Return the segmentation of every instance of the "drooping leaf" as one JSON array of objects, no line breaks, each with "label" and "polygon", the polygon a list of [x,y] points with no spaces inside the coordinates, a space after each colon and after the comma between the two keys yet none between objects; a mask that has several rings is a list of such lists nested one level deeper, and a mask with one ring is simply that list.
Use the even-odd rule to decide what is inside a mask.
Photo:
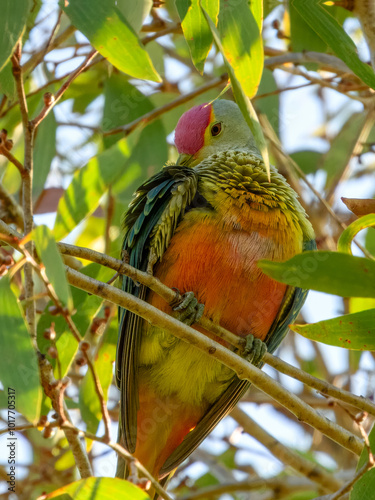
[{"label": "drooping leaf", "polygon": [[330,189],[335,183],[336,179],[340,178],[344,170],[352,157],[354,147],[362,130],[367,118],[366,113],[356,113],[350,117],[333,140],[327,153],[323,156],[321,165],[320,166],[327,174],[326,185],[326,189]]},{"label": "drooping leaf", "polygon": [[261,34],[262,1],[258,0],[252,1],[251,3],[246,0],[221,0],[218,21],[218,30],[223,52],[243,90],[247,97],[252,98],[256,93],[262,76],[264,60],[263,51],[263,44]]},{"label": "drooping leaf", "polygon": [[[117,335],[118,337],[117,325],[113,321],[104,334],[99,347],[98,351],[95,356],[94,365],[96,373],[100,381],[104,396],[106,401],[109,387],[111,383],[113,375],[113,364],[115,359],[116,353]],[[87,426],[87,430],[95,434],[100,421],[102,417],[101,407],[99,399],[97,395],[94,382],[91,371],[88,369],[80,385],[79,398],[79,405],[82,417]]]},{"label": "drooping leaf", "polygon": [[149,495],[144,491],[128,481],[117,478],[113,478],[103,477],[99,478],[95,477],[90,478],[77,481],[61,488],[47,495],[46,500],[54,499],[59,500],[112,500],[116,498],[121,498],[121,500],[150,500]]},{"label": "drooping leaf", "polygon": [[295,2],[290,0],[289,4],[290,24],[290,36],[291,48],[293,52],[313,51],[320,52],[327,52],[327,44],[320,38],[316,32],[304,19],[295,7]]},{"label": "drooping leaf", "polygon": [[353,350],[364,350],[375,351],[375,308],[360,312],[345,315],[335,318],[318,322],[313,324],[299,325],[294,324],[290,326],[291,329],[309,339],[331,345]]},{"label": "drooping leaf", "polygon": [[74,25],[88,38],[93,46],[112,64],[117,68],[132,77],[160,82],[160,78],[153,66],[150,58],[131,26],[117,7],[114,0],[103,1],[99,0],[71,0],[67,2],[60,0],[60,6],[69,17]]},{"label": "drooping leaf", "polygon": [[51,167],[51,163],[56,153],[56,133],[57,123],[53,112],[50,112],[38,127],[38,132],[35,143],[34,154],[33,186],[33,198],[36,199],[42,191]]},{"label": "drooping leaf", "polygon": [[15,83],[12,71],[11,63],[9,61],[0,71],[0,92],[6,95],[10,100],[14,100],[17,95]]},{"label": "drooping leaf", "polygon": [[190,50],[192,61],[200,73],[203,73],[204,65],[206,59],[213,42],[213,37],[200,6],[204,8],[216,25],[219,11],[219,0],[177,0],[176,5],[181,22],[183,33]]},{"label": "drooping leaf", "polygon": [[333,51],[359,78],[371,88],[375,88],[375,74],[371,67],[366,64],[359,59],[356,46],[354,42],[336,20],[330,13],[320,0],[309,0],[307,3],[306,0],[291,0],[294,7],[306,22]]},{"label": "drooping leaf", "polygon": [[[266,115],[272,127],[278,136],[279,134],[279,95],[266,95],[277,90],[277,86],[273,74],[271,70],[264,68],[257,94],[255,104],[257,111]],[[265,95],[265,97],[261,96]]]},{"label": "drooping leaf", "polygon": [[268,151],[262,129],[259,122],[258,118],[249,98],[247,96],[243,89],[225,55],[220,39],[218,31],[207,13],[203,10],[204,13],[211,30],[215,43],[223,57],[229,74],[235,98],[238,105],[253,135],[262,156],[268,175],[270,175],[270,168]]},{"label": "drooping leaf", "polygon": [[30,0],[2,0],[1,4],[0,27],[0,69],[1,71],[9,59],[13,51],[25,28],[26,23],[30,8]]},{"label": "drooping leaf", "polygon": [[357,234],[362,230],[370,227],[375,226],[375,214],[368,214],[353,222],[346,228],[340,236],[337,244],[337,248],[339,252],[347,253],[351,254],[351,245],[353,240]]},{"label": "drooping leaf", "polygon": [[70,184],[59,202],[54,229],[54,235],[57,240],[61,239],[73,230],[79,222],[92,213],[96,208],[101,198],[109,187],[123,172],[124,167],[129,154],[128,148],[124,139],[115,144],[109,149],[92,158],[85,167],[76,172]]},{"label": "drooping leaf", "polygon": [[338,252],[320,251],[308,251],[297,255],[285,262],[275,262],[264,260],[257,262],[263,272],[277,281],[305,289],[311,289],[344,297],[375,297],[375,261]]},{"label": "drooping leaf", "polygon": [[359,217],[369,214],[375,214],[375,199],[352,198],[348,198],[342,197],[341,200],[347,207],[352,212]]},{"label": "drooping leaf", "polygon": [[[0,300],[1,322],[0,348],[2,359],[0,365],[0,378],[9,401],[14,403],[16,410],[32,423],[36,423],[39,418],[39,413],[42,394],[39,378],[39,372],[37,359],[25,321],[16,298],[11,288],[10,280],[6,277],[2,277],[0,281]],[[15,396],[10,398],[10,394]],[[15,413],[10,414],[15,417]]]},{"label": "drooping leaf", "polygon": [[372,468],[365,473],[354,485],[352,490],[350,493],[350,500],[372,500],[374,496],[375,484],[375,468]]},{"label": "drooping leaf", "polygon": [[298,165],[305,174],[311,173],[315,173],[317,171],[322,154],[316,151],[310,150],[300,150],[302,151],[297,151],[289,155]]},{"label": "drooping leaf", "polygon": [[72,313],[73,308],[73,302],[68,283],[66,279],[64,264],[63,263],[54,238],[48,227],[44,225],[40,225],[33,230],[32,237],[34,239],[36,250],[45,268],[46,274],[49,281],[52,285],[61,303]]}]

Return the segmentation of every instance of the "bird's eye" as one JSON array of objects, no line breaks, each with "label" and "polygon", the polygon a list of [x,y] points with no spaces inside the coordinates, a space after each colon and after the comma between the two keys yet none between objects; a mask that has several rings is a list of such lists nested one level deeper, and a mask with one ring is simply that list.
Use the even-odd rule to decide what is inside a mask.
[{"label": "bird's eye", "polygon": [[216,136],[219,135],[222,129],[222,126],[220,122],[216,123],[211,127],[211,134],[212,136]]}]

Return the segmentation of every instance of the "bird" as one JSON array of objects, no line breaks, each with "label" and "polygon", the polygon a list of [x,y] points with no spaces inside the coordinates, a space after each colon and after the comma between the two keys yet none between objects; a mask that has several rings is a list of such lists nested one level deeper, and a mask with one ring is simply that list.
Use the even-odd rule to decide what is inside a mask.
[{"label": "bird", "polygon": [[[295,192],[272,165],[269,178],[263,161],[252,134],[237,104],[226,98],[192,107],[180,117],[175,130],[175,144],[179,155],[176,162],[165,166],[138,188],[124,216],[123,254],[131,265],[141,270],[150,272],[164,284],[175,289],[181,299],[178,304],[167,304],[158,294],[124,276],[121,288],[220,342],[224,342],[197,324],[202,314],[238,336],[249,340],[248,358],[259,367],[265,350],[272,353],[279,345],[306,300],[307,291],[276,282],[262,272],[256,263],[261,259],[284,261],[299,253],[316,248],[313,228]],[[120,394],[119,442],[142,463],[155,478],[165,484],[177,468],[196,448],[237,403],[250,386],[248,380],[239,380],[234,372],[209,355],[127,310],[119,309],[119,335],[116,360],[116,381]],[[126,463],[119,456],[116,476],[126,478],[129,473]]]}]

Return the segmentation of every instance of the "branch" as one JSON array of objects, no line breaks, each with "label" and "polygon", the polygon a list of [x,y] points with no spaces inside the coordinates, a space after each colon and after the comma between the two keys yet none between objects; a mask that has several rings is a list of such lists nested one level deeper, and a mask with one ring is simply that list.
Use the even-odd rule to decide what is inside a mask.
[{"label": "branch", "polygon": [[327,490],[333,492],[341,487],[341,482],[317,463],[312,462],[301,455],[288,448],[267,432],[242,410],[237,406],[231,411],[230,416],[235,419],[244,430],[246,432],[261,443],[277,458],[282,462],[321,486]]},{"label": "branch", "polygon": [[94,50],[89,53],[84,62],[73,72],[67,80],[61,87],[58,91],[55,96],[49,93],[45,94],[45,104],[43,108],[39,114],[32,120],[31,125],[35,129],[40,123],[47,115],[56,104],[63,95],[70,85],[75,79],[79,74],[83,72],[89,64],[92,59],[96,56],[98,52]]},{"label": "branch", "polygon": [[[122,261],[87,248],[79,247],[63,243],[58,243],[59,250],[63,255],[67,255],[92,261],[110,268],[133,279],[133,281],[141,283],[151,289],[169,303],[176,299],[176,292],[165,285],[156,278],[150,274],[139,270]],[[263,360],[278,371],[296,379],[325,395],[333,397],[375,416],[375,404],[365,398],[354,395],[348,391],[340,389],[329,383],[319,379],[289,364],[267,352]],[[227,330],[217,325],[203,315],[198,324],[215,334],[237,348],[242,349],[244,345],[244,340],[236,336]]]},{"label": "branch", "polygon": [[60,391],[59,382],[55,380],[52,366],[49,362],[43,355],[39,354],[39,365],[41,377],[41,381],[45,394],[51,399],[53,407],[60,416],[61,420],[66,422],[63,429],[76,463],[78,469],[82,478],[91,477],[93,474],[89,460],[84,446],[79,438],[78,434],[71,428],[72,424],[69,415],[65,402],[60,400]]},{"label": "branch", "polygon": [[8,213],[12,223],[13,221],[19,228],[23,229],[24,225],[23,212],[21,207],[15,200],[11,194],[3,187],[2,183],[0,183],[0,200],[2,200],[4,205],[2,212],[0,214],[1,218],[5,218],[4,214],[6,210],[7,214]]},{"label": "branch", "polygon": [[66,266],[67,277],[70,284],[88,292],[97,295],[126,309],[138,315],[147,321],[171,333],[182,340],[191,344],[200,349],[208,355],[213,357],[235,372],[240,379],[245,379],[278,401],[296,416],[300,420],[320,431],[328,437],[353,453],[359,455],[363,447],[363,441],[333,422],[322,416],[307,405],[295,395],[290,393],[268,375],[236,354],[211,339],[202,333],[184,324],[149,304],[125,292],[84,275]]},{"label": "branch", "polygon": [[212,89],[223,84],[227,81],[227,74],[213,80],[189,93],[185,94],[170,102],[145,114],[133,121],[123,126],[104,132],[103,135],[106,136],[114,135],[120,133],[124,133],[126,137],[128,135],[141,125],[145,125],[151,122],[163,114],[179,106]]}]

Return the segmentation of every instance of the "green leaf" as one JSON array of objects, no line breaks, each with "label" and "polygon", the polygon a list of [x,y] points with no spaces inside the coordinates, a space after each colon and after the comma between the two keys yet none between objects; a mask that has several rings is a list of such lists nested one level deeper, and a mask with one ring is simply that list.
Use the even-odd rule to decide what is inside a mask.
[{"label": "green leaf", "polygon": [[316,32],[304,19],[299,13],[295,6],[295,1],[290,1],[289,4],[291,48],[293,52],[313,51],[320,52],[327,52],[327,44],[318,36]]},{"label": "green leaf", "polygon": [[[51,315],[47,310],[40,318],[37,325],[38,347],[43,354],[47,354],[51,342],[43,337],[44,330],[49,328],[53,322],[56,334],[56,347],[59,355],[59,359],[61,370],[61,377],[66,375],[78,350],[78,343],[71,333],[63,317]],[[71,292],[73,298],[74,308],[76,312],[71,316],[82,337],[84,337],[94,317],[101,306],[103,299],[94,295],[90,295],[86,292],[77,288],[70,286]],[[97,264],[90,264],[79,271],[84,274],[104,282],[109,280],[113,275],[113,271]],[[50,360],[55,369],[55,378],[61,378],[55,358]]]},{"label": "green leaf", "polygon": [[155,70],[149,56],[132,28],[115,4],[114,0],[103,1],[99,0],[71,0],[67,2],[60,0],[59,4],[75,26],[88,38],[93,46],[112,64],[117,68],[132,77],[160,82],[160,77]]},{"label": "green leaf", "polygon": [[30,8],[30,4],[29,0],[2,0],[1,5],[0,28],[0,70],[2,70],[13,52],[18,41],[22,35],[25,28],[26,22]]},{"label": "green leaf", "polygon": [[311,324],[301,325],[291,325],[290,328],[296,332],[311,340],[317,341],[326,344],[353,350],[361,350],[375,351],[375,309],[371,309],[364,311],[345,315],[335,318]]},{"label": "green leaf", "polygon": [[245,94],[251,99],[256,93],[262,76],[264,60],[263,45],[261,34],[261,22],[262,4],[260,0],[251,1],[251,5],[248,0],[221,0],[218,21],[218,29],[222,46],[221,51],[229,63]]},{"label": "green leaf", "polygon": [[312,150],[300,150],[302,151],[297,151],[289,155],[298,165],[305,174],[316,173],[318,169],[319,163],[322,157],[322,154],[316,151]]},{"label": "green leaf", "polygon": [[315,290],[344,297],[375,297],[375,261],[366,258],[358,257],[337,252],[321,251],[308,251],[297,255],[285,262],[277,262],[261,260],[257,263],[263,272],[277,281],[296,287]]},{"label": "green leaf", "polygon": [[350,493],[350,500],[373,500],[374,496],[375,484],[375,468],[372,468],[365,473],[354,485],[352,490]]},{"label": "green leaf", "polygon": [[32,423],[38,422],[42,393],[39,378],[39,372],[36,354],[20,308],[16,298],[11,289],[11,284],[7,276],[0,279],[0,300],[1,322],[0,348],[2,359],[0,365],[0,378],[7,396],[12,393],[15,397],[8,400],[15,403],[15,409]]},{"label": "green leaf", "polygon": [[61,303],[72,313],[73,307],[73,302],[68,283],[66,278],[64,265],[52,233],[47,226],[43,225],[35,227],[32,233],[32,238],[34,239],[36,250],[45,268],[46,274],[49,281],[53,287]]},{"label": "green leaf", "polygon": [[259,86],[256,99],[255,106],[257,111],[267,116],[268,120],[273,128],[277,135],[279,135],[279,94],[271,95],[264,97],[261,95],[271,93],[277,90],[277,86],[272,71],[266,68],[264,68],[261,80]]},{"label": "green leaf", "polygon": [[38,128],[38,132],[35,143],[34,154],[33,186],[33,198],[36,199],[43,190],[47,177],[50,171],[51,164],[56,152],[56,133],[57,123],[53,112],[50,112]]},{"label": "green leaf", "polygon": [[95,477],[80,480],[65,486],[47,495],[46,500],[54,499],[59,500],[68,500],[68,498],[75,500],[112,500],[115,498],[121,498],[121,500],[151,500],[147,493],[128,481],[117,478]]},{"label": "green leaf", "polygon": [[61,239],[71,232],[79,222],[92,213],[98,205],[101,198],[107,190],[109,185],[115,182],[119,176],[123,174],[123,169],[129,154],[127,144],[124,139],[115,144],[109,149],[90,159],[89,163],[75,174],[63,197],[59,201],[54,229],[54,235],[57,240]]},{"label": "green leaf", "polygon": [[139,33],[144,20],[150,12],[153,4],[152,0],[138,0],[135,2],[131,2],[128,0],[117,0],[116,4],[118,9],[123,15],[128,22],[136,33]]},{"label": "green leaf", "polygon": [[15,100],[17,96],[16,88],[14,79],[12,71],[12,67],[9,61],[3,68],[0,72],[0,93],[4,94],[11,100]]},{"label": "green leaf", "polygon": [[293,6],[307,23],[333,51],[359,78],[370,87],[375,89],[375,74],[371,67],[360,60],[357,53],[356,45],[336,20],[322,4],[321,0],[290,0]]},{"label": "green leaf", "polygon": [[[112,321],[109,327],[103,335],[94,363],[96,373],[100,381],[105,400],[107,401],[107,393],[113,377],[113,364],[115,360],[117,339],[118,335],[117,326],[117,322]],[[87,430],[95,434],[102,416],[100,401],[97,395],[94,382],[91,371],[88,369],[81,383],[79,393],[79,405],[82,417],[87,426]]]},{"label": "green leaf", "polygon": [[243,89],[225,55],[217,29],[208,15],[203,9],[204,14],[210,27],[215,43],[223,57],[226,66],[229,74],[235,98],[238,105],[253,135],[262,156],[268,174],[270,177],[270,168],[268,152],[265,140],[261,126],[260,126],[258,118],[249,98],[246,95]]},{"label": "green leaf", "polygon": [[349,225],[343,232],[340,236],[337,244],[337,248],[339,252],[347,253],[351,254],[351,245],[354,238],[361,230],[368,228],[375,225],[375,214],[368,214],[356,220]]},{"label": "green leaf", "polygon": [[367,113],[354,113],[347,121],[333,140],[327,153],[323,156],[321,168],[327,172],[326,187],[324,188],[329,189],[335,185],[337,179],[341,177],[342,173],[346,168],[352,156],[354,147],[357,142],[367,118]]},{"label": "green leaf", "polygon": [[204,64],[213,42],[213,37],[203,13],[200,6],[202,6],[214,21],[216,26],[219,9],[219,0],[176,0],[176,6],[181,20],[181,24],[185,39],[188,44],[190,51],[192,60],[195,66],[202,75]]}]

